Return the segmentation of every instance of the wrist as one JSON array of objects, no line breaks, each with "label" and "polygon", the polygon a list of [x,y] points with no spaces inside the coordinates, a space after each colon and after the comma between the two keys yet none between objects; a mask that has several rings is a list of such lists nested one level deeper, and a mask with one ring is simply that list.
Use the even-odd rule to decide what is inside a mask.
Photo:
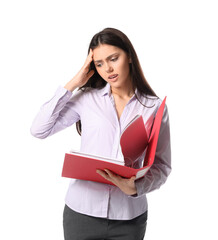
[{"label": "wrist", "polygon": [[132,196],[137,195],[137,190],[135,186],[134,188],[133,188],[129,191],[129,195]]},{"label": "wrist", "polygon": [[72,92],[78,87],[74,82],[72,83],[71,81],[67,83],[64,87],[66,89]]}]

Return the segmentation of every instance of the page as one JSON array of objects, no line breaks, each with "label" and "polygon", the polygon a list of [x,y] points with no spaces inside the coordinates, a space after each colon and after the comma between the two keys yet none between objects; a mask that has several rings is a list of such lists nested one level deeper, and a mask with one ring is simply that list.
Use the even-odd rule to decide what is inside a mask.
[{"label": "page", "polygon": [[124,160],[122,159],[117,159],[109,158],[97,155],[90,154],[74,150],[70,150],[69,154],[73,154],[79,156],[86,157],[99,160],[105,161],[117,164],[124,166]]},{"label": "page", "polygon": [[121,134],[121,138],[123,134],[130,125],[137,119],[142,115],[136,115],[127,125],[123,130]]},{"label": "page", "polygon": [[120,143],[126,166],[133,166],[135,165],[138,158],[142,155],[146,148],[148,144],[148,138],[143,119],[141,115],[136,115],[130,122],[125,129],[122,134],[120,138]]}]

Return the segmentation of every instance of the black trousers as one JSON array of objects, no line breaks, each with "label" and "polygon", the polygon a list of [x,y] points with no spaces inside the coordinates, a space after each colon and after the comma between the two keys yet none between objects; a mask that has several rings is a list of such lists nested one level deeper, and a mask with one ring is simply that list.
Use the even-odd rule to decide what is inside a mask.
[{"label": "black trousers", "polygon": [[145,234],[147,222],[147,212],[131,220],[112,220],[104,218],[99,218],[86,215],[75,212],[66,205],[65,206],[63,216],[63,222],[64,234],[65,240],[143,240]]}]

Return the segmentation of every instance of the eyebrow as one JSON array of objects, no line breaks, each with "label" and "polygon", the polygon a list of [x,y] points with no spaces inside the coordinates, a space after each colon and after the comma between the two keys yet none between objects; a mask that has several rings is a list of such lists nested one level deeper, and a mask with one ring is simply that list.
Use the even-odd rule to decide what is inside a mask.
[{"label": "eyebrow", "polygon": [[[111,58],[113,56],[118,54],[119,53],[114,53],[110,55],[105,59],[107,60]],[[94,61],[95,63],[100,62],[102,62],[102,60],[98,60]]]}]

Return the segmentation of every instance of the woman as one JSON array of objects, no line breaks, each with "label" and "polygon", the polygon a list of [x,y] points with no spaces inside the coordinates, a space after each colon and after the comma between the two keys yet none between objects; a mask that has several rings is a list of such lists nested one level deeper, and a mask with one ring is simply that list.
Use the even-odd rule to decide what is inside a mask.
[{"label": "woman", "polygon": [[[78,133],[81,135],[81,152],[113,158],[122,159],[123,157],[119,142],[121,132],[136,114],[142,115],[145,123],[146,131],[150,133],[155,114],[161,102],[147,82],[144,76],[135,51],[127,36],[119,30],[111,28],[107,28],[92,37],[88,51],[88,56],[84,65],[75,77],[74,77],[63,87],[58,88],[53,98],[42,106],[31,127],[31,133],[37,138],[45,138],[59,131],[76,123]],[[171,170],[170,137],[168,112],[165,106],[154,163],[143,178],[137,180],[133,177],[129,179],[125,179],[107,170],[103,171],[97,171],[100,175],[116,185],[111,185],[94,182],[72,179],[65,200],[65,206],[63,220],[65,240],[101,239],[126,240],[139,240],[144,238],[147,220],[147,203],[146,194],[160,187],[166,180]],[[139,166],[143,164],[143,155],[139,160]],[[78,91],[74,91],[78,87]]]}]

